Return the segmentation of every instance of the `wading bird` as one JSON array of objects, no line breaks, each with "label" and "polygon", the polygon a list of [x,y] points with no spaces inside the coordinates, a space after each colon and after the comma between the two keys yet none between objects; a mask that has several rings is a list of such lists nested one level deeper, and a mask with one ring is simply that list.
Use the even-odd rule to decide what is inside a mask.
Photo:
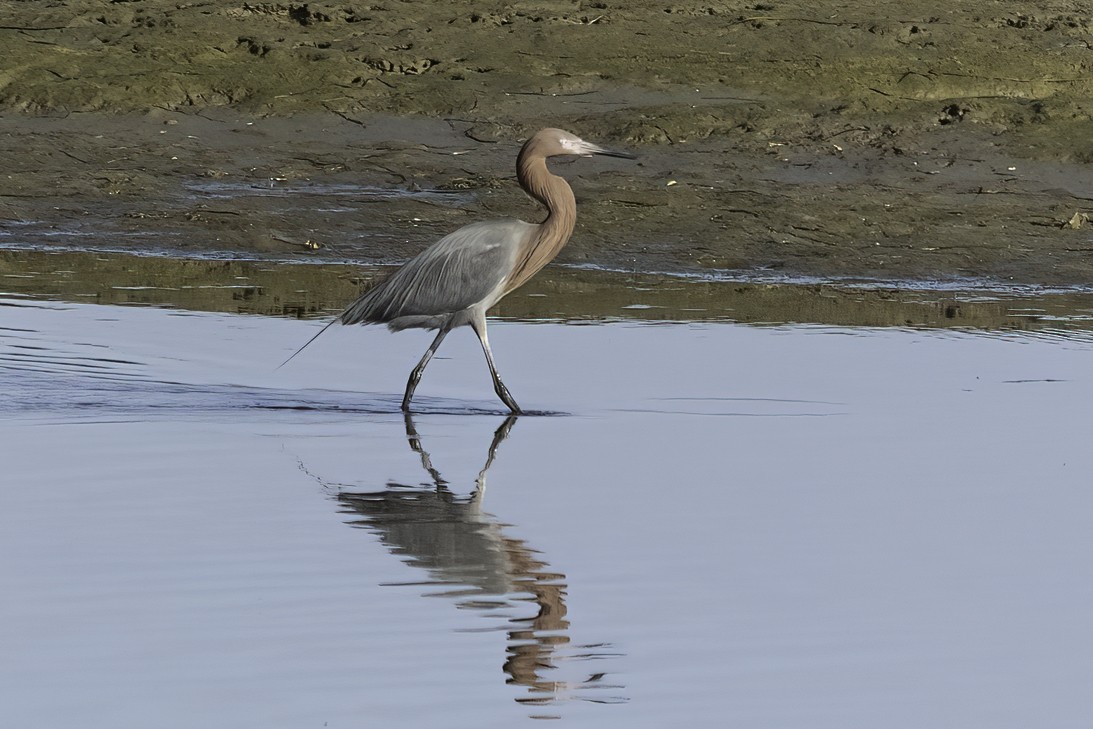
[{"label": "wading bird", "polygon": [[439,332],[410,375],[402,403],[402,411],[409,411],[411,399],[426,367],[448,333],[457,326],[470,325],[479,338],[497,395],[514,415],[522,412],[497,372],[487,337],[485,313],[505,296],[526,282],[557,255],[573,234],[577,208],[572,190],[564,179],[550,172],[545,161],[550,157],[603,155],[633,159],[633,155],[607,150],[560,129],[541,129],[523,145],[517,160],[517,178],[522,188],[547,208],[547,218],[537,225],[514,219],[475,223],[462,227],[430,246],[361,296],[288,359],[285,364],[333,324],[385,324],[392,332],[417,327]]}]

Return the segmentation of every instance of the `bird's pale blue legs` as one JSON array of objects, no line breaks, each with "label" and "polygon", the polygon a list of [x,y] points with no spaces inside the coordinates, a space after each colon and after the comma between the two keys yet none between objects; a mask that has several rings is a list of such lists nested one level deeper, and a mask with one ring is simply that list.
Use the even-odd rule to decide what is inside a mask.
[{"label": "bird's pale blue legs", "polygon": [[446,326],[441,328],[436,337],[432,343],[410,375],[405,392],[402,404],[402,411],[408,412],[413,395],[426,367],[450,329]]},{"label": "bird's pale blue legs", "polygon": [[472,319],[471,324],[481,343],[493,380],[496,393],[513,414],[522,414],[521,410],[508,390],[501,380],[494,363],[491,350],[488,341],[484,314],[479,314]]}]

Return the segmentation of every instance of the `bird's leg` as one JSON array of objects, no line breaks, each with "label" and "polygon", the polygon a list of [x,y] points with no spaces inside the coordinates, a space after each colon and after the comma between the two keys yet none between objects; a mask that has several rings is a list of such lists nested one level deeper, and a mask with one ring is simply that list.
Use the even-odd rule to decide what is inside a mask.
[{"label": "bird's leg", "polygon": [[426,367],[450,329],[447,327],[442,327],[434,340],[417,365],[411,373],[408,380],[402,404],[402,411],[408,412],[413,395]]},{"label": "bird's leg", "polygon": [[480,341],[493,381],[496,393],[513,414],[522,415],[522,411],[500,378],[494,363],[491,350],[488,341],[484,314],[479,314],[472,319],[471,324]]}]

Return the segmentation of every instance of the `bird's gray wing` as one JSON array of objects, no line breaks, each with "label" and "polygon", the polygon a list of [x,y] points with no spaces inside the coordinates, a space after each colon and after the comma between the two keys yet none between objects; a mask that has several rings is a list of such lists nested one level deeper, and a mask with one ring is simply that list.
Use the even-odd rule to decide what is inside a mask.
[{"label": "bird's gray wing", "polygon": [[344,324],[388,322],[403,316],[436,316],[460,311],[482,301],[492,293],[511,272],[518,250],[538,226],[516,220],[506,220],[472,224],[458,229],[431,246],[367,292],[345,310],[338,319]]}]

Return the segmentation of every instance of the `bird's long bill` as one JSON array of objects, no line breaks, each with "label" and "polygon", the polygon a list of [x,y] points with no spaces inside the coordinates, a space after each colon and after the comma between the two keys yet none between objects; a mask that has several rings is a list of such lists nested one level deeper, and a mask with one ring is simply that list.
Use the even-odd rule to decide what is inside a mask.
[{"label": "bird's long bill", "polygon": [[629,153],[596,147],[592,154],[627,159],[638,159],[635,155]]}]

